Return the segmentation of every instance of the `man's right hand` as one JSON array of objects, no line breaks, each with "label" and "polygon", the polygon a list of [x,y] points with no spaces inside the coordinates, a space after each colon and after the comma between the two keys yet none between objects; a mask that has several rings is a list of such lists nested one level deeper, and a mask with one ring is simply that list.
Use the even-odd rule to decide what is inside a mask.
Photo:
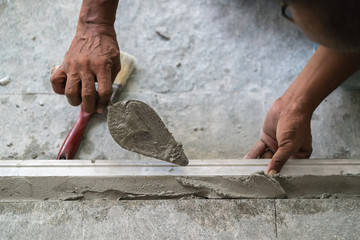
[{"label": "man's right hand", "polygon": [[[112,84],[117,74],[121,68],[119,47],[116,38],[116,33],[114,27],[115,18],[118,0],[105,0],[101,1],[83,1],[77,27],[76,34],[66,54],[63,62],[59,68],[52,74],[51,79],[53,91],[59,94],[65,94],[69,103],[74,106],[82,104],[85,112],[90,113],[96,112],[101,113],[105,112],[107,106],[113,91]],[[96,89],[95,82],[98,82],[98,89]]]},{"label": "man's right hand", "polygon": [[[104,112],[112,94],[112,84],[121,67],[120,62],[120,54],[115,31],[113,27],[88,25],[82,30],[77,32],[66,54],[63,62],[57,71],[51,77],[51,81],[54,92],[66,95],[68,101],[71,105],[76,106],[82,103],[85,111],[89,113],[97,112],[102,113]],[[95,82],[98,81],[98,88],[96,91]]]}]

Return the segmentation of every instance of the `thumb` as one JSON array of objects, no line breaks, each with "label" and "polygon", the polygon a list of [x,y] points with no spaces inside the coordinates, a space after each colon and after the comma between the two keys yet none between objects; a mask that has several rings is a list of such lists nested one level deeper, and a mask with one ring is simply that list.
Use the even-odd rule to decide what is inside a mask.
[{"label": "thumb", "polygon": [[280,147],[279,147],[275,154],[273,156],[271,160],[268,164],[267,170],[267,174],[273,175],[274,174],[279,173],[286,162],[296,151],[294,151],[288,146],[282,146]]}]

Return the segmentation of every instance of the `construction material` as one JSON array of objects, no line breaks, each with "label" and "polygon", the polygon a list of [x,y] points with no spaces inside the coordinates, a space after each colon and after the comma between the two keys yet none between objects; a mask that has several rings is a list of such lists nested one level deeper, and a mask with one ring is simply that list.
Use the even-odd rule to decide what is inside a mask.
[{"label": "construction material", "polygon": [[282,174],[270,177],[263,174],[269,160],[265,159],[247,159],[192,160],[186,168],[154,159],[140,160],[122,160],[114,161],[108,160],[76,160],[72,161],[58,160],[6,160],[0,161],[0,179],[1,183],[0,200],[13,200],[20,199],[39,200],[48,198],[54,200],[73,200],[80,199],[84,200],[99,199],[115,200],[122,199],[142,199],[207,198],[360,198],[360,160],[339,159],[323,160],[289,160],[282,170]]},{"label": "construction material", "polygon": [[176,164],[186,166],[189,162],[185,154],[181,143],[176,142],[174,138],[160,118],[157,114],[151,107],[144,103],[139,101],[129,100],[131,101],[121,101],[109,107],[108,116],[108,125],[110,133],[114,139],[119,145],[128,150]]}]

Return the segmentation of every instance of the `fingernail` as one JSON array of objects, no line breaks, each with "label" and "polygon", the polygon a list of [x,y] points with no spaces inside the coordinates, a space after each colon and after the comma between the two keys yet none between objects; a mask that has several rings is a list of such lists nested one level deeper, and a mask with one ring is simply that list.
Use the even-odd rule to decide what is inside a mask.
[{"label": "fingernail", "polygon": [[50,73],[53,74],[58,70],[60,66],[57,65],[55,66],[51,69]]},{"label": "fingernail", "polygon": [[272,170],[269,171],[268,174],[269,175],[271,176],[277,174],[277,171],[272,169]]},{"label": "fingernail", "polygon": [[106,111],[106,108],[98,108],[97,111],[97,113],[102,114],[106,113],[107,109]]}]

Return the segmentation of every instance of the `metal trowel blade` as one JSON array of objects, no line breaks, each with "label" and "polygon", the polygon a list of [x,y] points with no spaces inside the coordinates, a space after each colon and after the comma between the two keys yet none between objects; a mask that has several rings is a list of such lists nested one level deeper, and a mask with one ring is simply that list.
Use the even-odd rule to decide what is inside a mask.
[{"label": "metal trowel blade", "polygon": [[177,142],[167,128],[156,112],[147,104],[136,100],[131,100],[127,101],[120,101],[108,107],[108,127],[111,135],[116,142],[123,148],[131,151],[179,165],[186,166],[189,162],[185,154],[181,143]]}]

